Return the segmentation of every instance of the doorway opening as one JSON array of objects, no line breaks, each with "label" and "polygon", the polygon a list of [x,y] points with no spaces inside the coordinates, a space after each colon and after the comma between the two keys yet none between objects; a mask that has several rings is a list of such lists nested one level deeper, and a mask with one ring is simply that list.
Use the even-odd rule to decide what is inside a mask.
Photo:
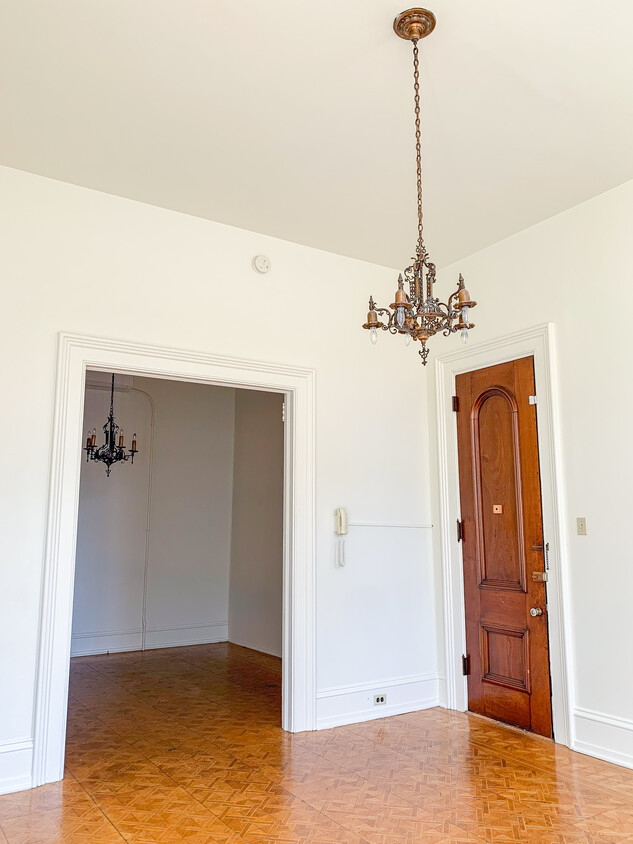
[{"label": "doorway opening", "polygon": [[[269,736],[269,730],[281,727],[283,582],[284,394],[143,377],[118,375],[115,380],[114,409],[119,428],[115,442],[127,445],[133,436],[137,450],[133,463],[115,464],[108,476],[103,463],[83,461],[81,471],[74,592],[66,769],[75,777],[95,776],[97,764],[106,769],[110,757],[143,763],[187,745],[194,731],[200,742],[227,741],[233,726],[247,721],[253,735]],[[110,400],[110,373],[87,371],[83,429],[92,432],[106,417]]]},{"label": "doorway opening", "polygon": [[[62,779],[63,773],[70,663],[73,596],[82,446],[85,441],[83,422],[85,376],[88,371],[206,385],[284,395],[286,420],[283,435],[283,533],[282,706],[281,727],[292,732],[315,728],[314,547],[314,374],[313,370],[68,334],[60,335],[53,440],[52,468],[36,695],[33,786]],[[146,617],[145,645],[151,637],[155,648],[161,637],[174,632],[150,623]],[[128,473],[137,469],[136,465],[112,467]],[[146,649],[145,654],[160,653]]]}]

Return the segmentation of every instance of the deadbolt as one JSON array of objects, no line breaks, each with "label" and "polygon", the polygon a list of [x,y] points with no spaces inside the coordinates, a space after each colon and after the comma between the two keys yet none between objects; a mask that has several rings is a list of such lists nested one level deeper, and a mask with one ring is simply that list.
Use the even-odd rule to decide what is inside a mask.
[{"label": "deadbolt", "polygon": [[542,608],[538,607],[532,607],[530,610],[530,615],[533,617],[542,616],[543,612]]}]

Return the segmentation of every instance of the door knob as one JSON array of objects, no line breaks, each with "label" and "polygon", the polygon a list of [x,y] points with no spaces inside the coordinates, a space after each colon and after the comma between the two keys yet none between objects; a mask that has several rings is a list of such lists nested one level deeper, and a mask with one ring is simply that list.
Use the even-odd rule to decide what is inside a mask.
[{"label": "door knob", "polygon": [[532,607],[530,610],[530,615],[533,617],[542,616],[543,612],[542,608],[538,607]]}]

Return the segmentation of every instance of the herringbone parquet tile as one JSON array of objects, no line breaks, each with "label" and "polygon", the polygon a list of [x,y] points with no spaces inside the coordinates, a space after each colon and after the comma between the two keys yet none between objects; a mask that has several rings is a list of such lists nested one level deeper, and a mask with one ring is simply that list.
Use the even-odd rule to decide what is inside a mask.
[{"label": "herringbone parquet tile", "polygon": [[633,772],[577,754],[550,742],[470,715],[437,709],[319,732],[290,735],[280,730],[280,662],[270,657],[228,643],[72,660],[65,781],[0,799],[0,844],[121,844],[413,844],[417,842],[461,844],[523,842],[538,844],[619,844],[633,841]]}]

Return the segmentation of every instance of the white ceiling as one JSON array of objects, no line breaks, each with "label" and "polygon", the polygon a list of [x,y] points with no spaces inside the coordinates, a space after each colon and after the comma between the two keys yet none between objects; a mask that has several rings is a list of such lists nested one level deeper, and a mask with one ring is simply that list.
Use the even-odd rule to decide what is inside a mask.
[{"label": "white ceiling", "polygon": [[[389,266],[406,265],[415,241],[414,157],[410,45],[394,36],[391,22],[407,0],[65,0],[2,0],[0,26],[0,163],[55,178]],[[446,264],[633,177],[633,4],[628,0],[530,0],[432,0],[439,24],[423,45],[423,153],[427,247],[438,264]]]}]

